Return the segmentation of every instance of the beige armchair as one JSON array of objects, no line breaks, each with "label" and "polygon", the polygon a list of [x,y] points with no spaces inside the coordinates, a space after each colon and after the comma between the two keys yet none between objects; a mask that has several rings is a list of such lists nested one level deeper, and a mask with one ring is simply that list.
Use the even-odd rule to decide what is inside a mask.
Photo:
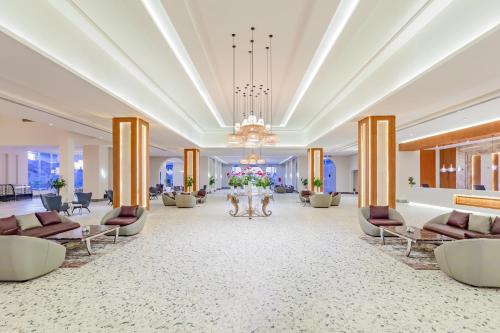
[{"label": "beige armchair", "polygon": [[434,250],[435,256],[441,270],[453,279],[466,284],[478,287],[500,287],[500,266],[498,263],[498,253],[500,253],[500,240],[496,239],[482,239],[470,239],[446,242]]},{"label": "beige armchair", "polygon": [[165,193],[163,193],[162,196],[162,198],[164,206],[176,206],[176,203],[175,198],[174,198],[170,196]]},{"label": "beige armchair", "polygon": [[332,196],[333,195],[327,194],[312,194],[310,198],[310,203],[312,207],[319,208],[329,208],[331,204]]},{"label": "beige armchair", "polygon": [[337,192],[336,194],[332,196],[331,205],[332,206],[338,206],[340,205],[341,197],[341,193]]},{"label": "beige armchair", "polygon": [[[137,208],[137,215],[138,219],[134,222],[130,224],[126,225],[120,225],[119,234],[121,236],[130,236],[135,235],[141,232],[145,224],[147,217],[147,211],[142,207]],[[111,219],[119,216],[121,209],[122,208],[118,207],[105,214],[102,219],[100,224],[106,224],[107,221]],[[114,235],[114,232],[111,233]]]},{"label": "beige armchair", "polygon": [[27,281],[44,275],[60,267],[65,258],[66,248],[59,244],[42,238],[8,235],[10,236],[0,236],[0,281]]},{"label": "beige armchair", "polygon": [[196,197],[190,194],[178,194],[175,199],[176,205],[179,208],[191,208],[195,207],[197,202]]},{"label": "beige armchair", "polygon": [[[362,230],[368,235],[376,237],[380,237],[380,230],[378,226],[373,224],[368,221],[370,217],[370,207],[363,207],[358,210],[358,221]],[[405,225],[405,221],[401,214],[394,209],[389,208],[389,219],[399,221],[403,225]],[[395,236],[384,231],[384,237],[390,237]]]}]

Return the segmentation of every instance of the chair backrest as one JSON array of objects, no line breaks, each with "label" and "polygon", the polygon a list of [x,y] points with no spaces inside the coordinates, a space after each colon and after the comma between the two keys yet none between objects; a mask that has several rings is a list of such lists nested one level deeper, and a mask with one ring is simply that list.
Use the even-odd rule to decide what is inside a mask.
[{"label": "chair backrest", "polygon": [[92,192],[85,193],[83,192],[79,192],[75,193],[75,195],[77,198],[78,203],[82,204],[83,207],[85,207],[89,205],[91,201],[92,193]]},{"label": "chair backrest", "polygon": [[62,204],[62,198],[63,197],[55,195],[57,196],[45,196],[45,200],[47,205],[46,209],[50,211],[52,211],[54,210],[59,212],[61,210]]},{"label": "chair backrest", "polygon": [[113,190],[106,190],[106,194],[108,199],[111,201],[113,201]]},{"label": "chair backrest", "polygon": [[482,191],[486,190],[484,185],[480,184],[478,185],[473,185],[473,189],[476,190],[484,190]]},{"label": "chair backrest", "polygon": [[150,187],[149,188],[149,193],[154,194],[155,194],[157,189],[155,188],[157,187],[152,186]]}]

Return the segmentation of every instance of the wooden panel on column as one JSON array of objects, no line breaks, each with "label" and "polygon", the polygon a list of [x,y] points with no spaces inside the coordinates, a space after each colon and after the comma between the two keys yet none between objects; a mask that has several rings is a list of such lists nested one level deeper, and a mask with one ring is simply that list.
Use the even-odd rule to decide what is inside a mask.
[{"label": "wooden panel on column", "polygon": [[482,184],[481,179],[481,155],[473,155],[471,159],[471,171],[472,175],[471,176],[472,184],[471,189],[474,189],[474,185],[480,185]]},{"label": "wooden panel on column", "polygon": [[199,191],[199,149],[195,148],[190,148],[188,149],[184,149],[184,191],[188,191],[187,181],[188,177],[193,177],[193,182],[192,191]]},{"label": "wooden panel on column", "polygon": [[434,188],[436,185],[436,150],[420,150],[420,184],[428,184],[429,187]]},{"label": "wooden panel on column", "polygon": [[[323,161],[324,155],[323,148],[308,148],[308,181],[310,191],[315,191],[314,184],[314,179],[317,178],[321,179],[323,183],[324,177],[324,166]],[[319,192],[323,192],[323,185],[319,188]]]},{"label": "wooden panel on column", "polygon": [[358,180],[359,184],[358,189],[358,205],[361,207],[372,205],[387,205],[395,209],[396,201],[396,162],[395,158],[396,154],[395,121],[395,116],[370,116],[363,119],[358,122],[358,165],[359,175]]},{"label": "wooden panel on column", "polygon": [[[440,156],[439,165],[441,169],[443,167],[448,168],[452,167],[456,168],[457,164],[456,163],[456,148],[449,148],[440,150]],[[440,171],[440,188],[449,188],[456,189],[456,172],[444,172]]]},{"label": "wooden panel on column", "polygon": [[149,148],[149,123],[140,118],[132,117],[121,117],[119,118],[113,118],[113,205],[115,208],[124,205],[138,205],[149,209]]},{"label": "wooden panel on column", "polygon": [[498,171],[499,163],[499,154],[497,153],[493,153],[491,156],[492,162],[492,166],[493,166],[497,167],[493,169],[492,172],[492,190],[495,191],[499,191],[499,169]]}]

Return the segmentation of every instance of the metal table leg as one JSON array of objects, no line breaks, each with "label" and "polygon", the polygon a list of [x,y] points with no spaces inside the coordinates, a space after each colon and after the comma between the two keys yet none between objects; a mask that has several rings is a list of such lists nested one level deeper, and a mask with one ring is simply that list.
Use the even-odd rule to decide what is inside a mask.
[{"label": "metal table leg", "polygon": [[119,229],[118,227],[115,231],[114,243],[116,244],[119,234]]},{"label": "metal table leg", "polygon": [[90,257],[91,254],[92,256],[91,249],[90,239],[86,239],[85,242],[87,251]]},{"label": "metal table leg", "polygon": [[383,228],[379,228],[380,236],[382,244],[383,245],[385,245],[385,241],[384,232]]},{"label": "metal table leg", "polygon": [[412,245],[413,241],[411,240],[407,240],[407,245],[406,256],[408,257],[410,256],[411,248],[412,250]]}]

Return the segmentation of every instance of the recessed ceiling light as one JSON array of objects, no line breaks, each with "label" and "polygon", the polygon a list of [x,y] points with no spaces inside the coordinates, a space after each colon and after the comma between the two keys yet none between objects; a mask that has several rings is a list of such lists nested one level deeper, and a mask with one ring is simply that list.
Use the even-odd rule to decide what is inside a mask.
[{"label": "recessed ceiling light", "polygon": [[53,126],[54,124],[53,123],[49,123],[49,126]]}]

